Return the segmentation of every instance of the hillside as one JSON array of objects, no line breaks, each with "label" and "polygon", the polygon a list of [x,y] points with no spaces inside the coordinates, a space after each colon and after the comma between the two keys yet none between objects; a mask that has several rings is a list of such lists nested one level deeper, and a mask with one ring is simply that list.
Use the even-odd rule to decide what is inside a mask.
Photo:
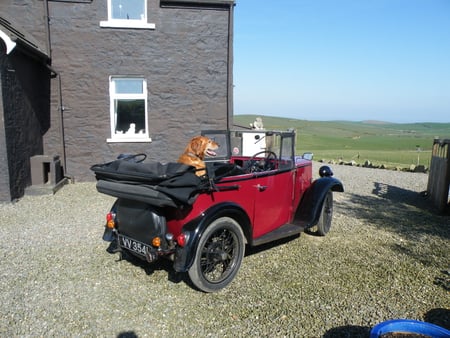
[{"label": "hillside", "polygon": [[[363,121],[359,122],[345,121],[311,121],[288,118],[261,116],[266,129],[283,129],[293,128],[297,130],[297,153],[309,151],[313,152],[316,159],[337,160],[342,159],[346,161],[354,160],[361,162],[368,160],[374,163],[380,162],[393,166],[408,166],[412,164],[422,164],[428,166],[431,158],[431,150],[434,138],[450,138],[450,123],[421,123],[401,124],[378,121]],[[254,122],[257,115],[235,115],[234,120],[235,125],[247,127],[250,123]]]}]

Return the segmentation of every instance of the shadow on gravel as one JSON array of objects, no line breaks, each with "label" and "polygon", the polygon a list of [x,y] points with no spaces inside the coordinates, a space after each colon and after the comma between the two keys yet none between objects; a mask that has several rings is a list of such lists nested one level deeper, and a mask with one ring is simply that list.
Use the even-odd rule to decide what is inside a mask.
[{"label": "shadow on gravel", "polygon": [[[193,289],[197,289],[190,280],[186,273],[182,273],[176,272],[173,268],[173,262],[167,259],[160,259],[152,263],[147,262],[136,257],[130,254],[125,251],[121,253],[117,251],[115,245],[111,248],[107,248],[107,252],[113,255],[117,255],[117,260],[124,260],[131,264],[144,270],[147,275],[151,275],[156,271],[166,271],[168,274],[168,279],[169,281],[177,284],[183,282]],[[298,234],[255,247],[247,246],[245,250],[245,256],[250,256],[276,247],[292,241],[300,237],[300,234]]]},{"label": "shadow on gravel", "polygon": [[[337,327],[329,330],[323,335],[323,338],[369,338],[370,336],[371,327],[357,326],[348,325],[348,326]],[[450,310],[441,308],[429,310],[424,316],[424,321],[430,323],[434,324],[447,329],[450,329]]]},{"label": "shadow on gravel", "polygon": [[166,259],[160,259],[152,263],[147,262],[136,257],[126,252],[118,253],[118,260],[124,260],[132,264],[137,267],[139,267],[144,270],[147,275],[152,275],[156,271],[166,271],[168,274],[168,280],[176,284],[182,282],[189,284],[189,281],[185,274],[174,271],[172,262]]},{"label": "shadow on gravel", "polygon": [[[449,268],[446,270],[441,270],[441,275],[435,277],[433,284],[440,286],[446,290],[446,291],[450,291],[450,265]],[[450,309],[448,312],[448,317],[450,322]]]},{"label": "shadow on gravel", "polygon": [[441,308],[437,308],[429,311],[425,314],[424,319],[425,321],[439,326],[444,328],[448,330],[450,330],[450,310],[448,309]]},{"label": "shadow on gravel", "polygon": [[371,195],[348,194],[351,197],[340,201],[339,209],[344,215],[361,220],[366,224],[401,234],[407,239],[416,240],[422,235],[429,235],[438,236],[444,239],[450,239],[450,217],[437,214],[431,206],[431,202],[422,194],[412,191],[377,182],[374,182],[374,188]]},{"label": "shadow on gravel", "polygon": [[121,333],[117,335],[117,338],[138,338],[137,334],[133,331],[129,331],[125,332],[121,332]]},{"label": "shadow on gravel", "polygon": [[273,241],[268,243],[257,246],[256,247],[246,246],[245,252],[245,256],[250,256],[276,247],[290,242],[300,237],[301,235],[302,234],[299,234]]},{"label": "shadow on gravel", "polygon": [[367,327],[360,326],[356,326],[348,325],[349,326],[344,326],[331,329],[324,334],[322,338],[367,338],[370,336],[370,332],[371,328]]},{"label": "shadow on gravel", "polygon": [[428,200],[424,194],[390,185],[384,184],[385,183],[374,182],[374,188],[372,193],[377,196],[390,201],[394,203],[401,203],[432,212],[433,211],[431,205]]}]

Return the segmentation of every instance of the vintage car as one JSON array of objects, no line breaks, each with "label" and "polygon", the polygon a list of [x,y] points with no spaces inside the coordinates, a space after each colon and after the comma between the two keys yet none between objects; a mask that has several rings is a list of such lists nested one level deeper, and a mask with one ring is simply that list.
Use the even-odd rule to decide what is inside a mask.
[{"label": "vintage car", "polygon": [[108,163],[91,166],[97,178],[97,191],[118,198],[107,215],[103,239],[110,242],[110,251],[131,254],[150,263],[164,257],[173,261],[173,267],[176,272],[187,273],[195,287],[205,292],[214,292],[226,287],[236,275],[243,259],[246,246],[251,247],[296,235],[306,230],[322,236],[329,231],[332,219],[333,198],[332,191],[343,192],[343,185],[333,174],[329,166],[322,166],[319,171],[320,178],[314,180],[312,173],[312,153],[295,156],[296,133],[292,130],[283,131],[253,130],[229,131],[205,131],[201,133],[221,145],[214,158],[206,160],[207,175],[200,177],[196,175],[193,167],[178,163],[146,162],[144,154],[122,156],[118,159]]}]

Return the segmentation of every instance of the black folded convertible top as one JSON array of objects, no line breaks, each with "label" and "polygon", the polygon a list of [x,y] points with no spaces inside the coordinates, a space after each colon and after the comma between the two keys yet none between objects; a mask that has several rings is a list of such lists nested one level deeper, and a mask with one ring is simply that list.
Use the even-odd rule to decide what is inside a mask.
[{"label": "black folded convertible top", "polygon": [[94,171],[97,181],[97,190],[102,193],[116,197],[129,199],[144,202],[159,207],[169,206],[172,207],[178,207],[193,204],[200,191],[205,189],[207,183],[196,175],[194,167],[185,165],[180,163],[170,163],[164,164],[157,162],[135,162],[126,158],[116,160],[108,163],[93,165],[90,169]]}]

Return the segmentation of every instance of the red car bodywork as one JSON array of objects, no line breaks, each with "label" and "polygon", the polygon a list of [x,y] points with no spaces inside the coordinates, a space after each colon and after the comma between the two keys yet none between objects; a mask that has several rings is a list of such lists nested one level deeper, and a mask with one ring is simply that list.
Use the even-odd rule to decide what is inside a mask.
[{"label": "red car bodywork", "polygon": [[[206,162],[206,176],[199,178],[186,165],[172,164],[164,165],[156,163],[148,165],[144,163],[130,163],[129,159],[113,161],[104,165],[96,165],[91,168],[96,174],[98,191],[118,198],[107,217],[104,239],[111,242],[112,252],[128,252],[148,262],[153,262],[162,257],[172,259],[175,272],[187,272],[194,285],[205,292],[217,291],[229,284],[236,274],[244,255],[244,244],[254,246],[295,235],[306,229],[316,226],[318,235],[325,235],[331,226],[332,210],[332,191],[344,191],[340,181],[332,177],[331,169],[326,166],[321,167],[319,179],[313,180],[311,157],[295,155],[296,132],[288,131],[207,131],[203,134],[221,144],[217,157]],[[174,180],[169,182],[175,189],[168,191],[165,179]],[[193,186],[187,193],[185,188]]]},{"label": "red car bodywork", "polygon": [[[292,222],[298,205],[304,193],[312,183],[312,166],[311,161],[299,159],[294,169],[281,172],[276,170],[272,172],[252,173],[229,177],[225,177],[216,184],[219,190],[199,195],[188,214],[181,210],[176,213],[175,217],[167,217],[168,230],[176,236],[180,234],[184,225],[191,221],[216,204],[231,201],[241,207],[249,217],[251,227],[252,239],[256,239],[274,230],[284,224]],[[232,158],[230,162],[248,160],[240,156],[239,158]],[[220,191],[220,188],[229,188],[233,189]]]}]

